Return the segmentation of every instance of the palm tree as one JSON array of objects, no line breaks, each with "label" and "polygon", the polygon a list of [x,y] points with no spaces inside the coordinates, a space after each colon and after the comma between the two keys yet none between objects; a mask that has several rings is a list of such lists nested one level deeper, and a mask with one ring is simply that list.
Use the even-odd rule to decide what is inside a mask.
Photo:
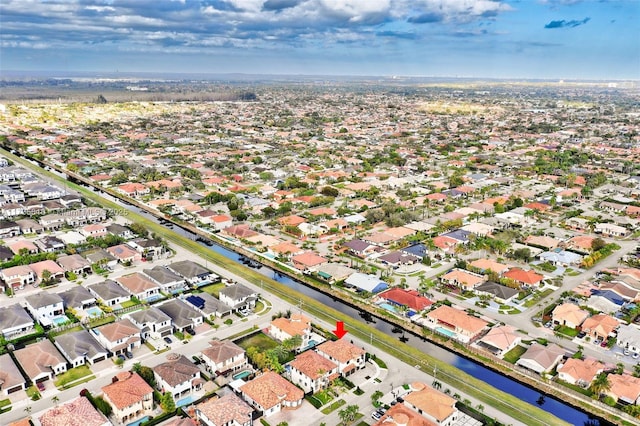
[{"label": "palm tree", "polygon": [[52,396],[52,403],[55,405],[57,405],[58,401],[59,403],[59,398],[58,396],[54,396],[53,398]]},{"label": "palm tree", "polygon": [[602,393],[604,393],[610,389],[611,385],[608,379],[607,373],[602,373],[598,374],[592,383],[591,382],[590,389],[593,394],[595,398],[599,398]]},{"label": "palm tree", "polygon": [[338,414],[342,424],[346,426],[355,421],[356,416],[359,410],[359,405],[350,405],[341,410],[340,410]]},{"label": "palm tree", "polygon": [[32,411],[32,407],[30,406],[28,406],[24,408],[24,411],[29,415],[30,415]]},{"label": "palm tree", "polygon": [[435,380],[432,383],[433,388],[439,390],[442,388],[442,385],[439,381]]}]

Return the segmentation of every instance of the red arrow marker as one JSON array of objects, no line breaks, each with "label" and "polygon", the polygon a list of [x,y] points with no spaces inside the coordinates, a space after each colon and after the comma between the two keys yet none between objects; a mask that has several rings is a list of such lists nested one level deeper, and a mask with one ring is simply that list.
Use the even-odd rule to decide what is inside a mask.
[{"label": "red arrow marker", "polygon": [[344,335],[348,333],[348,331],[344,329],[344,323],[341,321],[337,321],[336,324],[336,329],[332,331],[338,338],[339,339],[341,339]]}]

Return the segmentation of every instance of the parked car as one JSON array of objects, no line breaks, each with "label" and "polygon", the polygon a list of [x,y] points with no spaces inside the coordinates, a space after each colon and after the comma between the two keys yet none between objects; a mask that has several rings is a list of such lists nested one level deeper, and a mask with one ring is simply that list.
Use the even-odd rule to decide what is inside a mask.
[{"label": "parked car", "polygon": [[640,356],[640,354],[638,353],[633,353],[632,356],[633,359],[638,359]]},{"label": "parked car", "polygon": [[133,358],[133,354],[129,351],[127,351],[126,350],[125,355],[128,359],[132,359]]},{"label": "parked car", "polygon": [[600,345],[602,342],[602,340],[598,339],[596,339],[593,343],[596,345]]},{"label": "parked car", "polygon": [[553,322],[549,321],[545,323],[544,326],[545,327],[547,328],[551,328],[553,324],[551,323]]},{"label": "parked car", "polygon": [[119,360],[120,358],[123,362],[126,361],[126,359],[124,355],[123,354],[119,354],[118,356]]},{"label": "parked car", "polygon": [[604,348],[608,346],[608,342],[609,341],[605,340],[599,345]]},{"label": "parked car", "polygon": [[582,331],[578,333],[577,337],[581,339],[585,337],[586,336],[586,332]]},{"label": "parked car", "polygon": [[45,390],[45,386],[43,382],[37,382],[36,385],[39,391],[41,391],[41,392]]},{"label": "parked car", "polygon": [[246,310],[242,310],[238,311],[239,315],[243,316],[241,317],[246,317],[250,315],[251,313],[250,311]]},{"label": "parked car", "polygon": [[374,420],[378,420],[382,417],[381,415],[378,411],[374,411],[371,415],[371,416]]},{"label": "parked car", "polygon": [[630,351],[628,349],[624,349],[623,351],[623,355],[628,356],[630,355]]},{"label": "parked car", "polygon": [[164,336],[164,340],[167,344],[171,344],[172,343],[172,339],[170,337],[166,336],[165,338]]}]

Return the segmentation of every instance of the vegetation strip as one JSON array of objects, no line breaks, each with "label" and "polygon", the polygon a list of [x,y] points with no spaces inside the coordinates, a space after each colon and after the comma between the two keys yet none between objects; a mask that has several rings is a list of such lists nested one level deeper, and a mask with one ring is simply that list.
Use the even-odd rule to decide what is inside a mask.
[{"label": "vegetation strip", "polygon": [[[302,303],[305,310],[313,311],[315,316],[329,322],[338,320],[343,321],[351,334],[365,340],[369,340],[378,348],[411,365],[421,365],[429,369],[437,368],[439,374],[438,379],[504,413],[515,419],[527,419],[526,424],[539,426],[568,424],[549,413],[497,389],[482,381],[477,379],[446,363],[431,357],[406,344],[401,344],[384,333],[357,321],[311,298],[297,292],[259,273],[232,261],[223,256],[144,217],[133,212],[127,212],[130,219],[143,225],[153,232],[180,246],[237,275],[242,276],[250,282],[270,292],[277,293],[280,298],[292,304]],[[38,172],[73,189],[92,201],[105,207],[120,211],[124,210],[121,206],[94,193],[51,172],[38,168]],[[33,164],[2,149],[3,155],[30,168],[34,168]]]}]

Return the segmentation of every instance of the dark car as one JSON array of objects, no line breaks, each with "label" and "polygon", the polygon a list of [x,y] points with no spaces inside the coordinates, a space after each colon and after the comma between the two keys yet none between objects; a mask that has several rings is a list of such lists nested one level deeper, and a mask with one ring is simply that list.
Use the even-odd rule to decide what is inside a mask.
[{"label": "dark car", "polygon": [[119,354],[118,356],[119,360],[120,358],[123,362],[126,361],[126,359],[124,355],[123,354]]},{"label": "dark car", "polygon": [[132,359],[133,358],[133,354],[129,351],[127,351],[126,350],[125,355],[128,359]]},{"label": "dark car", "polygon": [[578,333],[577,337],[580,338],[580,339],[585,337],[586,336],[586,332],[582,331]]},{"label": "dark car", "polygon": [[605,340],[600,344],[601,347],[606,348],[608,346],[608,342],[609,341]]},{"label": "dark car", "polygon": [[168,337],[164,337],[164,341],[168,344],[171,344],[172,343],[172,339],[171,338],[167,336]]}]

